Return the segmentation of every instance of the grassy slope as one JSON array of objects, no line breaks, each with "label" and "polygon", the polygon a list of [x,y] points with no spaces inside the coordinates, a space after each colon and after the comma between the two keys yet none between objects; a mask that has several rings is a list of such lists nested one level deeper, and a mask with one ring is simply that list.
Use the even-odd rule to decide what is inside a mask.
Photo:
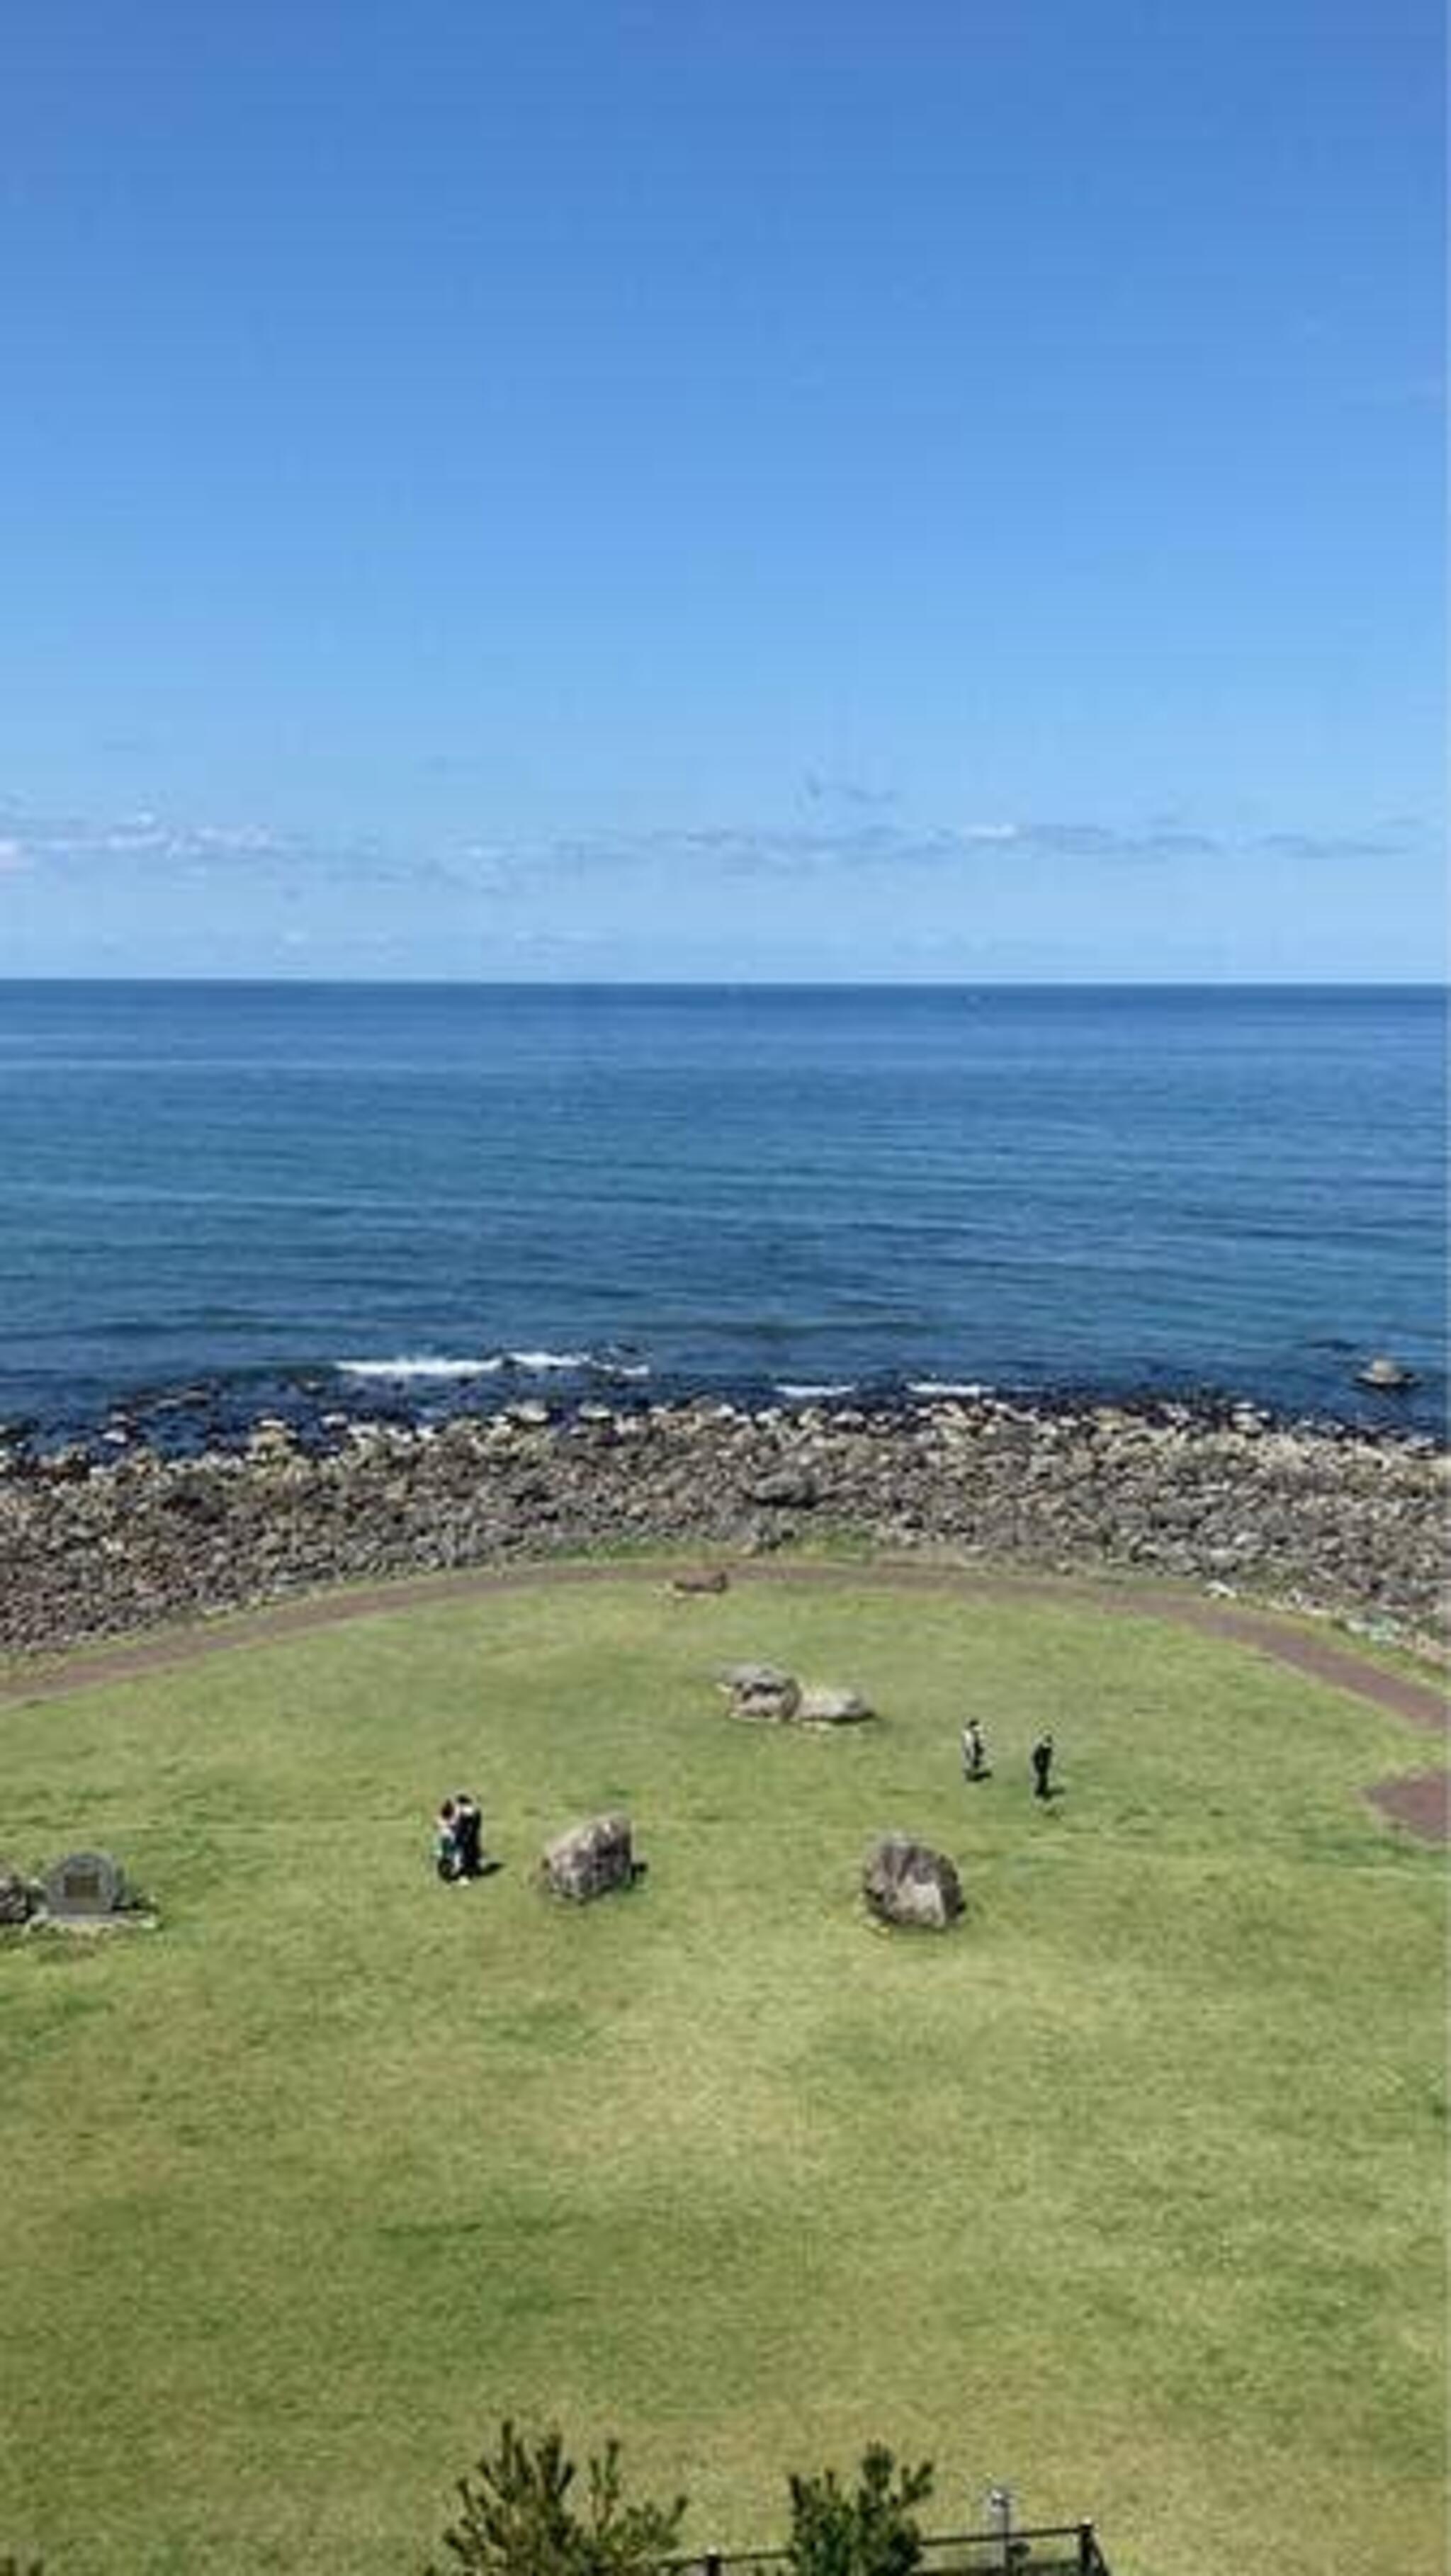
[{"label": "grassy slope", "polygon": [[[1441,1868],[1357,1806],[1357,1787],[1423,1755],[1409,1729],[1245,1654],[1144,1622],[872,1592],[677,1601],[629,1580],[590,1590],[441,1605],[0,1716],[7,1847],[29,1860],[81,1842],[115,1848],[165,1903],[165,1933],[97,1947],[0,1952],[2,2267],[13,2440],[0,2477],[0,2545],[44,2548],[52,2571],[402,2571],[426,2556],[458,2472],[500,2410],[560,2418],[580,2441],[617,2427],[637,2476],[695,2499],[687,2536],[743,2545],[776,2537],[786,2468],[848,2458],[872,2434],[937,2458],[945,2524],[1006,2474],[1036,2519],[1097,2514],[1121,2576],[1176,2576],[1260,2562],[1370,2576],[1442,2568],[1443,1984]],[[970,1920],[945,1943],[873,1933],[852,1900],[868,1832],[898,1823],[940,1838],[963,1862]],[[835,1739],[726,1723],[708,1675],[743,1654],[870,1689],[886,1721]],[[582,1913],[551,1910],[529,1880],[544,1835],[601,1803],[629,1803],[652,1867],[638,1894]],[[475,1785],[506,1872],[476,1889],[438,1890],[425,1869],[430,1804],[455,1784]],[[1058,1729],[1067,1795],[1045,1814],[1027,1796],[1026,1745],[1046,1717]],[[955,1728],[970,1707],[985,1720],[998,1776],[972,1792],[956,1776]]]}]

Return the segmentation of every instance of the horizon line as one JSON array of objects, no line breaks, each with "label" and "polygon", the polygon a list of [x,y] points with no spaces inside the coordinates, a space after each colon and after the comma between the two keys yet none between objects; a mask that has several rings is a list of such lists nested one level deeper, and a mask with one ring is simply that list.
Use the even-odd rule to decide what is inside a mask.
[{"label": "horizon line", "polygon": [[0,974],[0,991],[50,987],[158,987],[170,989],[253,990],[595,992],[834,992],[838,993],[979,992],[1144,992],[1409,993],[1451,996],[1451,976],[1366,978],[1253,976],[1215,978],[1134,976],[909,978],[698,976],[538,977],[413,975],[185,974],[119,970],[107,972]]}]

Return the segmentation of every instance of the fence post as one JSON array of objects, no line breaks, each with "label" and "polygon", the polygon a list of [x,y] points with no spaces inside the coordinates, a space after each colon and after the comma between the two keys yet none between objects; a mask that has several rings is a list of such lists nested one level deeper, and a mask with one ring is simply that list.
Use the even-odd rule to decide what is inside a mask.
[{"label": "fence post", "polygon": [[1080,2576],[1097,2576],[1102,2564],[1097,2547],[1092,2521],[1081,2521],[1078,2527],[1078,2561]]},{"label": "fence post", "polygon": [[1011,2489],[1003,2484],[995,2484],[989,2491],[988,2506],[997,2523],[997,2532],[1001,2545],[1000,2566],[1006,2576],[1011,2576],[1013,2561],[1011,2524],[1013,2500]]}]

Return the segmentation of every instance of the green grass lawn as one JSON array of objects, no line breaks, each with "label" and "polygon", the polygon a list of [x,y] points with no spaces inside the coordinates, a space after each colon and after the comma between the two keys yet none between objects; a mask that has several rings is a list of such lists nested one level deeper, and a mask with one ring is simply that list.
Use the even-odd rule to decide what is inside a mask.
[{"label": "green grass lawn", "polygon": [[[1361,1806],[1360,1787],[1427,1754],[1397,1721],[1236,1648],[1079,1604],[985,1603],[873,1588],[675,1600],[641,1577],[439,1603],[0,1713],[4,1849],[29,1864],[82,1844],[114,1849],[163,1908],[163,1930],[100,1943],[12,1942],[0,1950],[0,2257],[6,2385],[0,2547],[45,2554],[47,2576],[416,2571],[436,2547],[453,2483],[506,2409],[588,2444],[617,2429],[633,2483],[692,2495],[687,2541],[748,2547],[780,2537],[787,2470],[853,2461],[869,2437],[939,2463],[934,2527],[977,2521],[986,2484],[1010,2479],[1030,2520],[1096,2517],[1117,2576],[1441,2574],[1444,2564],[1444,1912],[1441,1862]],[[969,1911],[949,1938],[873,1930],[855,1898],[864,1844],[894,1825],[924,1833],[958,1857]],[[741,1656],[868,1691],[882,1722],[831,1736],[732,1725],[710,1677]],[[551,1907],[532,1876],[545,1837],[604,1804],[629,1806],[649,1874],[636,1892],[579,1912]],[[456,1891],[429,1876],[431,1806],[461,1785],[477,1790],[502,1874]],[[1030,1799],[1026,1748],[1045,1720],[1058,1734],[1064,1795],[1045,1812]],[[984,1721],[997,1772],[975,1790],[959,1780],[955,1733],[970,1709]]]}]

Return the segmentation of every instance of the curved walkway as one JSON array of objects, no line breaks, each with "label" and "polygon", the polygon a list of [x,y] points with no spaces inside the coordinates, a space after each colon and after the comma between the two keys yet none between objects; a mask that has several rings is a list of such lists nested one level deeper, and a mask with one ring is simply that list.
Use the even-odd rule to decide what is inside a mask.
[{"label": "curved walkway", "polygon": [[[748,1562],[728,1568],[729,1584],[848,1589],[874,1585],[1000,1601],[1023,1600],[1097,1609],[1108,1615],[1155,1617],[1240,1645],[1441,1735],[1451,1730],[1451,1695],[1435,1684],[1397,1673],[1274,1612],[1184,1594],[1079,1578],[973,1572],[891,1558],[852,1564]],[[663,1586],[681,1577],[678,1560],[575,1560],[407,1578],[241,1611],[218,1627],[186,1629],[100,1649],[0,1686],[0,1708],[71,1696],[91,1688],[357,1620],[459,1599],[555,1587],[636,1580]],[[1447,1787],[1445,1773],[1428,1772],[1379,1783],[1365,1795],[1423,1839],[1447,1839]]]}]

